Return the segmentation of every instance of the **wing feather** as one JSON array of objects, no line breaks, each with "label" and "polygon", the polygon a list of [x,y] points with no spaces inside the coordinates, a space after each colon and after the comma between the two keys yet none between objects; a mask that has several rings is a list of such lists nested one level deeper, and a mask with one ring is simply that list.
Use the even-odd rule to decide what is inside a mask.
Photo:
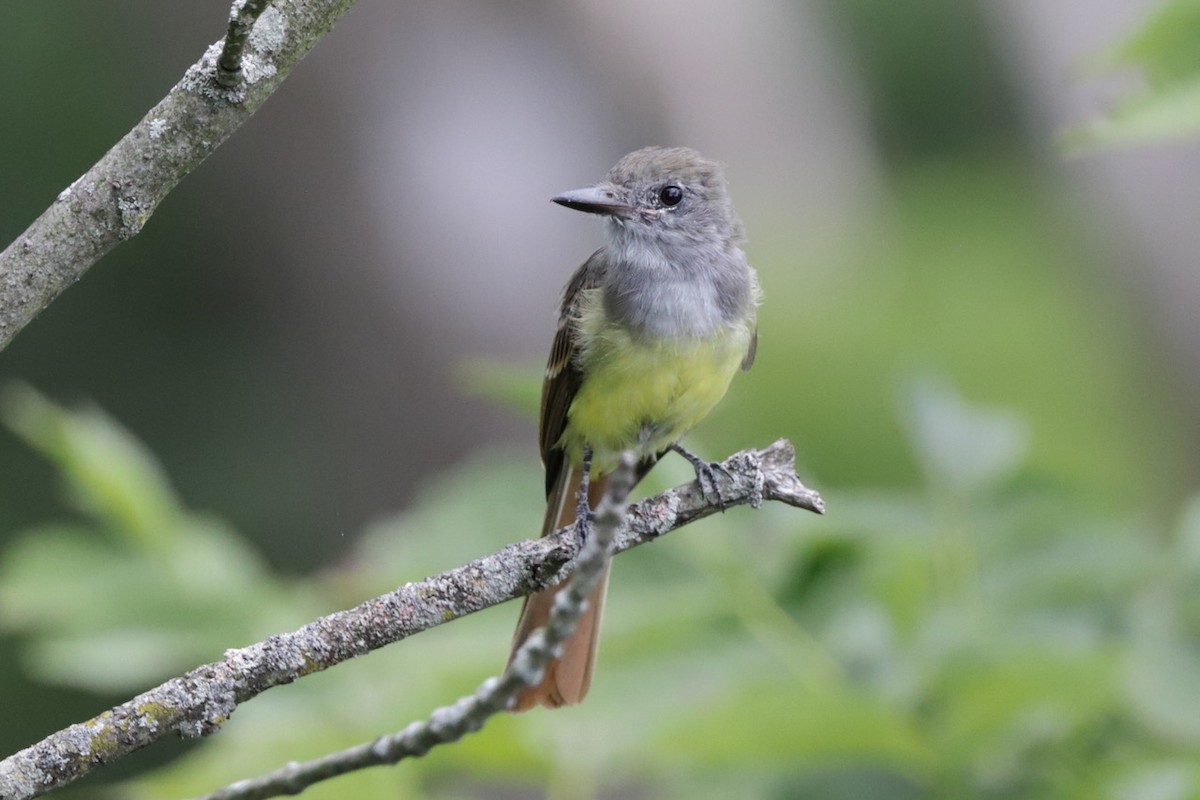
[{"label": "wing feather", "polygon": [[542,393],[539,424],[539,439],[541,454],[545,469],[546,492],[548,496],[556,485],[565,464],[565,454],[559,444],[567,424],[568,412],[582,382],[583,375],[577,362],[578,346],[578,313],[583,291],[600,286],[607,267],[604,249],[594,252],[574,274],[565,288],[560,308],[558,324],[547,365]]},{"label": "wing feather", "polygon": [[756,355],[758,340],[758,334],[756,328],[752,334],[749,346],[741,364],[741,369],[743,372],[748,371],[753,365]]}]

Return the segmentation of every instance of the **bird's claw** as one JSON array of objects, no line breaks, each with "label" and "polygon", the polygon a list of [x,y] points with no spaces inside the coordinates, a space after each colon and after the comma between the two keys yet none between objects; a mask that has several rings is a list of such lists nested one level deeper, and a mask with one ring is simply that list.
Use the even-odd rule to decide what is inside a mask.
[{"label": "bird's claw", "polygon": [[718,473],[723,474],[726,479],[733,481],[733,475],[721,464],[717,462],[707,462],[695,455],[676,443],[669,447],[685,458],[694,468],[698,485],[705,501],[715,506],[723,512],[727,507],[719,488]]},{"label": "bird's claw", "polygon": [[719,487],[718,473],[722,475],[729,480],[733,480],[732,474],[720,462],[708,462],[698,461],[695,465],[697,483],[704,499],[722,511],[726,510],[726,504]]}]

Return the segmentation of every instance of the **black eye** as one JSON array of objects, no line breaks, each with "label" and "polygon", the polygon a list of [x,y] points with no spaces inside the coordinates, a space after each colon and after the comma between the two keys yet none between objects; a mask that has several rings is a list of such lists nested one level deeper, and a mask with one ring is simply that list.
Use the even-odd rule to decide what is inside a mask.
[{"label": "black eye", "polygon": [[660,190],[659,195],[659,201],[665,206],[676,206],[683,198],[683,191],[679,186],[673,185],[667,185]]}]

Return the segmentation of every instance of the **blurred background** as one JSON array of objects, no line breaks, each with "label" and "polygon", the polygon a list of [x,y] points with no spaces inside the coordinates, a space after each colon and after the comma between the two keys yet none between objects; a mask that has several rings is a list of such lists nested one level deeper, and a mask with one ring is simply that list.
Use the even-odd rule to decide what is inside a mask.
[{"label": "blurred background", "polygon": [[[649,144],[688,144],[725,163],[764,289],[758,362],[688,442],[711,459],[787,436],[797,445],[803,479],[827,495],[828,516],[811,520],[790,509],[736,510],[618,560],[593,695],[574,711],[500,718],[465,744],[310,791],[313,797],[549,798],[1200,798],[1200,503],[1196,502],[1200,352],[1200,151],[1186,133],[1200,106],[1200,12],[1191,0],[1011,0],[1007,2],[819,0],[363,3],[351,10],[252,120],[168,197],[141,234],[106,257],[0,353],[0,752],[9,753],[222,652],[532,535],[542,514],[534,410],[562,283],[602,239],[598,221],[549,204],[554,193],[594,182],[625,152]],[[144,114],[223,31],[228,2],[44,1],[6,9],[7,46],[0,51],[0,241],[9,242]],[[398,729],[501,669],[517,608],[497,608],[254,700],[211,741],[163,743],[98,774],[64,796],[180,797]],[[688,480],[689,467],[665,461],[644,489]]]}]

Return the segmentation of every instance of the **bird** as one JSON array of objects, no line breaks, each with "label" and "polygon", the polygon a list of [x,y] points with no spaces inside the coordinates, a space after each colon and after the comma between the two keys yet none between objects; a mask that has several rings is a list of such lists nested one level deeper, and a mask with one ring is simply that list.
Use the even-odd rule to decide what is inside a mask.
[{"label": "bird", "polygon": [[[601,182],[551,198],[558,205],[604,217],[606,240],[575,272],[564,289],[542,389],[538,440],[545,473],[546,506],[542,536],[574,522],[585,536],[590,513],[623,451],[632,450],[637,458],[636,478],[640,480],[668,450],[677,452],[693,464],[702,493],[720,503],[716,473],[720,468],[685,450],[679,440],[717,405],[738,371],[750,369],[757,350],[758,279],[743,250],[743,226],[732,205],[723,166],[688,147],[646,147],[621,157]],[[520,712],[541,705],[553,708],[581,703],[591,685],[608,577],[607,569],[561,653],[548,664],[539,682],[518,692],[509,709]],[[527,596],[513,640],[509,661],[531,633],[546,623],[561,584]]]}]

